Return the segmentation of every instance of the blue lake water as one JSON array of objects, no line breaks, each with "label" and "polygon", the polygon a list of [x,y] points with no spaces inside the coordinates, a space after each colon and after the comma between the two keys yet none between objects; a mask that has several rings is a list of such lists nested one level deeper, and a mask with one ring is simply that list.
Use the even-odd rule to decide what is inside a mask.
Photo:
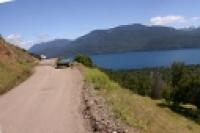
[{"label": "blue lake water", "polygon": [[200,49],[187,49],[183,50],[173,50],[161,51],[141,52],[133,52],[116,54],[96,55],[91,56],[92,59],[95,64],[100,67],[111,69],[131,69],[140,68],[153,67],[168,66],[172,64],[174,62],[183,62],[186,64],[200,64]]}]

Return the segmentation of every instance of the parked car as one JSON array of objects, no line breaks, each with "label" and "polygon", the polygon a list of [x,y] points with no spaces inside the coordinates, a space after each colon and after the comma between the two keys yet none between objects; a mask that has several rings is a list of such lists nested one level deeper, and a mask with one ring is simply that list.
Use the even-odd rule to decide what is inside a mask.
[{"label": "parked car", "polygon": [[58,58],[57,61],[56,65],[57,64],[56,68],[63,68],[70,67],[72,64],[71,60],[68,58]]}]

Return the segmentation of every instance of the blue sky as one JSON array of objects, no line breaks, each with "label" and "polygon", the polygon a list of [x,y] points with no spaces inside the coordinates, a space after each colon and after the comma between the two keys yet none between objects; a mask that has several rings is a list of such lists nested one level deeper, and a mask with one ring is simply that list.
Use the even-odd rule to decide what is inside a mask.
[{"label": "blue sky", "polygon": [[21,46],[25,48],[29,47],[34,43],[50,40],[56,38],[63,38],[74,39],[91,31],[95,29],[102,29],[114,27],[120,25],[130,24],[135,23],[140,23],[150,25],[163,25],[175,27],[180,28],[180,27],[199,26],[200,24],[200,0],[0,0],[0,33],[8,40]]}]

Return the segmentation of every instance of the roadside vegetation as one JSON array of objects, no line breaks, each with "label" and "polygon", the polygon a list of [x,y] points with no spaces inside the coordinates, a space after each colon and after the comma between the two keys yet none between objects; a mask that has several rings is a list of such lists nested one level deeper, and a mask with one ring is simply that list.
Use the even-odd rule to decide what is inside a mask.
[{"label": "roadside vegetation", "polygon": [[122,88],[120,85],[115,82],[111,81],[109,77],[103,72],[97,69],[93,68],[87,68],[86,71],[85,77],[87,82],[93,85],[99,95],[103,96],[106,100],[109,106],[112,110],[115,116],[122,121],[131,127],[139,129],[141,132],[160,133],[160,132],[165,133],[175,133],[179,132],[186,133],[199,133],[200,129],[200,125],[191,120],[173,111],[168,108],[162,106],[158,106],[164,103],[166,103],[162,100],[154,100],[149,97],[147,97],[141,96],[137,94],[130,90]]},{"label": "roadside vegetation", "polygon": [[[200,126],[198,122],[198,110],[196,106],[191,102],[178,102],[175,98],[174,93],[179,89],[182,89],[179,85],[174,91],[172,82],[173,78],[172,72],[179,72],[180,66],[191,71],[197,70],[195,66],[187,68],[184,64],[180,63],[176,63],[170,68],[166,68],[154,69],[137,70],[125,71],[110,71],[100,70],[96,68],[85,68],[85,76],[86,82],[92,85],[96,90],[98,95],[100,95],[105,98],[109,106],[113,112],[116,118],[120,119],[123,122],[131,127],[136,128],[142,132],[157,133],[175,133],[179,132],[186,133],[199,133],[200,129]],[[160,93],[160,85],[163,90]],[[148,81],[150,76],[153,80]],[[126,79],[122,76],[120,75],[126,75]],[[175,78],[182,79],[176,75]],[[139,90],[139,88],[143,89],[145,90]]]},{"label": "roadside vegetation", "polygon": [[92,61],[90,57],[86,55],[82,54],[79,54],[75,56],[74,61],[75,61],[84,65],[88,67],[93,67],[94,66]]},{"label": "roadside vegetation", "polygon": [[0,94],[4,93],[12,88],[19,83],[24,80],[30,75],[31,71],[31,69],[33,66],[34,59],[27,53],[26,52],[26,51],[19,48],[10,44],[6,43],[4,39],[0,37]]},{"label": "roadside vegetation", "polygon": [[167,68],[144,69],[140,70],[134,70],[112,71],[106,70],[105,72],[109,75],[111,79],[117,82],[122,86],[130,90],[135,93],[145,96],[151,97],[153,99],[162,99],[166,101],[158,105],[162,107],[167,107],[176,112],[182,115],[191,119],[199,124],[200,124],[200,110],[199,112],[200,104],[200,67],[197,65],[187,66],[182,63],[174,63],[171,67]]}]

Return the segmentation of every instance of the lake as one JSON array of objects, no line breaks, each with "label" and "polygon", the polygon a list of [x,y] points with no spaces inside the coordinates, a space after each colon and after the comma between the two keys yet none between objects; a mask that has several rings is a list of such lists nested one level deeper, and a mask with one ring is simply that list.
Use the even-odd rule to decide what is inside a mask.
[{"label": "lake", "polygon": [[92,59],[95,64],[100,67],[111,69],[134,69],[151,67],[155,67],[168,66],[172,64],[172,63],[176,61],[179,62],[183,62],[186,64],[200,64],[200,49],[186,49],[182,50],[169,50],[165,51],[137,52],[122,53],[114,54],[94,55],[91,56]]}]

